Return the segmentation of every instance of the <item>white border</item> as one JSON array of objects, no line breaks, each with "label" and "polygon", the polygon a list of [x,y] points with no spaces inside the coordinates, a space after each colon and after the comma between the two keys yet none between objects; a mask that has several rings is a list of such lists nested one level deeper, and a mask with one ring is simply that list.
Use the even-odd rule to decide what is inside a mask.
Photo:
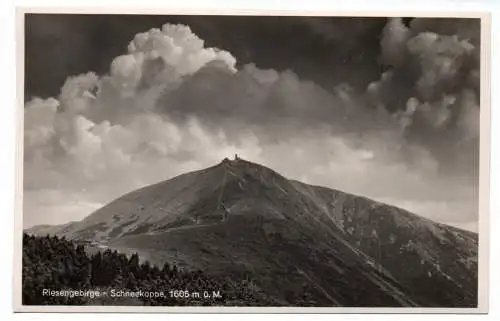
[{"label": "white border", "polygon": [[[135,7],[124,8],[110,7],[21,7],[16,10],[17,95],[16,170],[16,195],[14,225],[14,285],[13,289],[14,311],[19,312],[100,312],[177,313],[408,313],[412,314],[459,313],[487,313],[489,309],[489,211],[489,191],[491,124],[490,75],[490,62],[491,15],[483,10],[468,11],[454,7],[455,11],[437,11],[423,10],[421,5],[418,9],[408,10],[370,11],[341,9],[335,10],[295,10],[215,9],[211,8],[201,9],[188,8],[166,9]],[[481,18],[481,94],[480,159],[479,214],[479,252],[478,299],[479,303],[477,308],[311,308],[290,307],[284,308],[264,307],[133,307],[99,306],[68,307],[64,306],[21,306],[21,254],[22,217],[23,147],[23,113],[19,111],[23,109],[24,73],[24,13],[45,13],[130,14],[146,15],[177,14],[260,15],[307,16],[336,16],[381,17],[400,16],[423,17],[462,17]]]}]

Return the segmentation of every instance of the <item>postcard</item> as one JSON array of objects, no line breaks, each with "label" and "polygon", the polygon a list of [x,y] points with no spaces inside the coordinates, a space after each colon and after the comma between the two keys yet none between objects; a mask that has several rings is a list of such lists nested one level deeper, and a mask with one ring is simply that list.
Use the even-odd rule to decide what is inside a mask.
[{"label": "postcard", "polygon": [[19,8],[18,13],[19,122],[14,293],[16,312],[131,312],[464,313],[487,313],[488,307],[490,84],[490,15],[486,13],[412,13],[278,12],[131,11]]}]

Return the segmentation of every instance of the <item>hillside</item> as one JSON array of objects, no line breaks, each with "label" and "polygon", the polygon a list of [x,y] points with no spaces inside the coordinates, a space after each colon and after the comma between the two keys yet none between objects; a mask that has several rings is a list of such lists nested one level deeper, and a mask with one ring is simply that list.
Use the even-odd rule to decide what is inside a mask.
[{"label": "hillside", "polygon": [[270,169],[241,159],[232,161],[226,159],[216,166],[183,175],[127,194],[108,204],[81,221],[60,226],[31,229],[28,233],[40,235],[53,234],[77,241],[91,242],[91,246],[114,249],[126,253],[137,252],[142,258],[160,266],[166,262],[173,263],[187,270],[201,270],[215,276],[224,276],[236,279],[249,272],[257,287],[281,305],[297,305],[304,288],[312,288],[308,292],[316,306],[383,306],[474,307],[477,303],[477,234],[433,222],[401,209],[339,191],[289,180]]},{"label": "hillside", "polygon": [[[149,305],[186,306],[214,305],[237,306],[242,304],[263,305],[275,305],[274,301],[254,286],[251,280],[247,278],[236,281],[227,278],[215,277],[206,274],[201,271],[182,271],[176,265],[165,264],[160,267],[152,265],[148,262],[140,262],[137,254],[128,256],[109,249],[89,255],[85,250],[83,245],[78,245],[71,241],[53,236],[37,237],[23,234],[22,301],[24,305]],[[59,291],[78,291],[81,295],[43,295],[46,290]],[[132,292],[136,296],[129,296]]]}]

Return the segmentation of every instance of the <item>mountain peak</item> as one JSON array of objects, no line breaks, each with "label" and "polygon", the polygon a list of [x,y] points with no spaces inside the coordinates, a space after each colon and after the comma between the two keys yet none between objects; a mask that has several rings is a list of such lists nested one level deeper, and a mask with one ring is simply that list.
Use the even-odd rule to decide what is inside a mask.
[{"label": "mountain peak", "polygon": [[273,170],[263,165],[246,160],[240,157],[236,154],[234,159],[224,158],[222,162],[218,165],[222,165],[227,173],[234,176],[244,177],[251,178],[249,177],[257,178],[261,181],[269,179],[273,180],[276,179],[287,179],[281,175]]},{"label": "mountain peak", "polygon": [[262,167],[262,165],[261,165],[247,161],[242,158],[237,155],[239,154],[235,154],[233,159],[231,159],[227,157],[222,160],[221,164],[229,166],[236,166],[241,165],[239,166],[246,164],[246,165],[253,164],[253,165]]},{"label": "mountain peak", "polygon": [[[270,294],[282,298],[275,290],[281,287],[307,283],[318,289],[317,298],[337,304],[373,304],[450,306],[458,303],[464,306],[473,306],[477,300],[477,236],[444,225],[426,221],[415,215],[400,209],[364,198],[323,187],[309,185],[287,179],[268,167],[245,160],[235,155],[234,159],[225,158],[218,164],[206,169],[181,175],[166,181],[145,187],[120,197],[79,222],[59,227],[51,232],[76,240],[97,242],[101,246],[121,250],[136,249],[142,257],[150,259],[160,265],[173,258],[188,268],[206,270],[212,273],[240,273],[250,266],[262,281],[261,287]],[[361,300],[358,289],[363,288],[370,296]],[[36,233],[48,233],[49,229],[45,228]]]}]

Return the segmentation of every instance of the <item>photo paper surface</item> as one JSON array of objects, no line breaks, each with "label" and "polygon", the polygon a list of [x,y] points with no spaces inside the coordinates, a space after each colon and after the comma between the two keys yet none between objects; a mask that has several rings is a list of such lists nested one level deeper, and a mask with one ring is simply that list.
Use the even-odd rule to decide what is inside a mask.
[{"label": "photo paper surface", "polygon": [[489,16],[476,14],[421,15],[409,12],[393,15],[219,13],[56,12],[25,10],[19,12],[21,83],[18,192],[15,293],[16,311],[145,312],[311,312],[487,313],[488,218],[487,199],[489,124]]}]

